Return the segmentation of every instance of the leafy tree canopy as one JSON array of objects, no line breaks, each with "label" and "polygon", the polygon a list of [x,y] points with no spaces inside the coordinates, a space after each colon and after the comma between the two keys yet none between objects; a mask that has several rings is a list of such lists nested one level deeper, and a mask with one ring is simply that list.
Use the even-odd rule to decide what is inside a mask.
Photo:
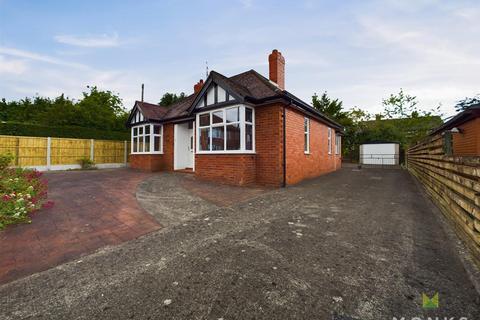
[{"label": "leafy tree canopy", "polygon": [[50,98],[37,96],[33,98],[26,98],[15,101],[0,100],[0,121],[16,122],[38,124],[49,126],[76,126],[101,129],[106,130],[125,131],[125,122],[128,117],[128,112],[122,107],[122,101],[118,95],[109,91],[99,90],[96,86],[88,87],[88,91],[83,93],[81,100],[74,100],[64,96],[63,94],[55,98]]},{"label": "leafy tree canopy", "polygon": [[178,95],[174,93],[172,93],[166,92],[162,97],[159,103],[158,102],[159,105],[167,107],[181,100],[186,97],[185,93],[183,92],[182,92]]},{"label": "leafy tree canopy", "polygon": [[380,115],[388,119],[399,118],[414,118],[422,116],[427,116],[440,115],[440,109],[441,105],[439,105],[435,108],[427,111],[419,109],[417,106],[418,104],[417,97],[405,93],[401,88],[398,94],[391,94],[388,98],[383,100],[382,103],[384,107],[384,113]]}]

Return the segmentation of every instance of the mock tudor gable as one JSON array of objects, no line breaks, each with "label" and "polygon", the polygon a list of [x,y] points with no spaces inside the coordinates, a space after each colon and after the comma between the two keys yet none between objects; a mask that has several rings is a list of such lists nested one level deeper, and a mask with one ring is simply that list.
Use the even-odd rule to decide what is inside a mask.
[{"label": "mock tudor gable", "polygon": [[191,112],[199,111],[199,109],[204,108],[208,108],[225,106],[234,104],[240,102],[242,99],[240,95],[223,79],[224,77],[218,73],[214,71],[212,71],[201,89],[192,104]]}]

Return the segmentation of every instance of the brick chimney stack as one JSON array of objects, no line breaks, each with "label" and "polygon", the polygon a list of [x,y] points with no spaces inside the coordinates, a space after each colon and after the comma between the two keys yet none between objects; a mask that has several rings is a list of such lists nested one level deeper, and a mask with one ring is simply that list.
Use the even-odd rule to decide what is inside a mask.
[{"label": "brick chimney stack", "polygon": [[198,93],[202,88],[204,84],[204,83],[203,79],[200,79],[199,82],[194,85],[194,93]]},{"label": "brick chimney stack", "polygon": [[285,60],[281,53],[276,49],[274,49],[268,58],[269,60],[269,79],[274,82],[278,85],[280,89],[285,90]]}]

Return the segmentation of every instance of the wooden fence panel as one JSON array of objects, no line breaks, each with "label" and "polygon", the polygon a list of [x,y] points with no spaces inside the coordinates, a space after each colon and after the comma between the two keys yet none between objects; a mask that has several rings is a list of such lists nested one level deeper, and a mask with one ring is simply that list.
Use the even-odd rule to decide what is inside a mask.
[{"label": "wooden fence panel", "polygon": [[123,163],[125,158],[125,143],[126,142],[122,141],[95,140],[94,145],[94,162],[98,164],[107,163]]},{"label": "wooden fence panel", "polygon": [[77,139],[55,138],[51,138],[51,165],[65,165],[78,164],[80,159],[85,158],[90,158],[90,139]]},{"label": "wooden fence panel", "polygon": [[11,153],[15,158],[13,163],[17,166],[45,166],[47,161],[47,138],[39,137],[30,137],[0,136],[0,154]]},{"label": "wooden fence panel", "polygon": [[95,163],[100,165],[117,164],[126,164],[130,150],[130,142],[122,141],[101,140],[62,138],[30,137],[4,136],[0,135],[0,154],[10,153],[15,157],[13,165],[23,167],[34,167],[43,168],[40,170],[51,169],[63,169],[59,166],[67,166],[68,169],[79,165],[79,160],[83,158],[93,159]]},{"label": "wooden fence panel", "polygon": [[476,262],[480,266],[480,157],[458,157],[446,156],[443,152],[443,139],[441,134],[428,138],[407,150],[407,166],[409,170],[424,186],[427,192],[445,215],[452,223],[457,233],[465,242],[471,251]]},{"label": "wooden fence panel", "polygon": [[47,138],[35,137],[19,137],[19,147],[18,152],[17,165],[22,167],[29,166],[45,166],[47,163]]}]

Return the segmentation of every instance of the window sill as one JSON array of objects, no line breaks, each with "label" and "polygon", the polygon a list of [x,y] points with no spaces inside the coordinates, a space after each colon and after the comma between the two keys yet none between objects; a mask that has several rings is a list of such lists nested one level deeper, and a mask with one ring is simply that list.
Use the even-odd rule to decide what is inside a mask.
[{"label": "window sill", "polygon": [[164,153],[162,152],[131,152],[130,155],[161,155]]},{"label": "window sill", "polygon": [[232,154],[236,155],[240,155],[244,154],[253,155],[257,153],[254,151],[236,151],[230,150],[232,151],[200,151],[196,152],[196,154],[205,155],[213,155],[211,154],[219,155],[223,155],[221,154],[228,155],[232,155]]},{"label": "window sill", "polygon": [[305,151],[304,152],[305,155],[310,155],[312,153]]}]

